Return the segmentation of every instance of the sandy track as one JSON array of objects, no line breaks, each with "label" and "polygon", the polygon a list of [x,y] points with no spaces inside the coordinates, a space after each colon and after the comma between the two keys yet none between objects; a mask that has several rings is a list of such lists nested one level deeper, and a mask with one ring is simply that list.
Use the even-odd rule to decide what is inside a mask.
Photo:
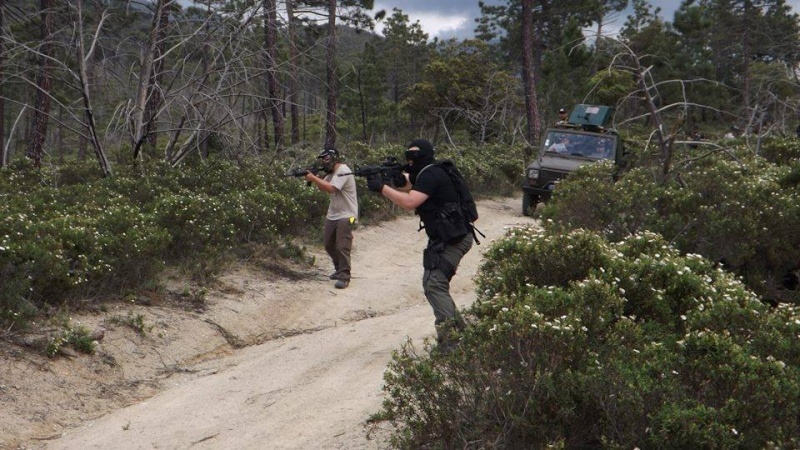
[{"label": "sandy track", "polygon": [[[385,449],[380,432],[368,440],[363,421],[380,409],[382,377],[392,352],[409,339],[420,349],[425,338],[433,338],[433,315],[421,292],[421,251],[425,244],[423,233],[417,233],[417,219],[412,214],[380,225],[358,228],[355,237],[353,281],[347,290],[335,290],[327,277],[332,265],[319,249],[313,276],[299,281],[262,279],[253,269],[239,268],[223,276],[221,288],[207,294],[208,310],[192,313],[152,305],[133,310],[155,326],[147,336],[139,336],[122,326],[108,330],[98,357],[75,357],[43,362],[3,355],[15,374],[0,372],[0,424],[0,448],[99,449],[269,448],[274,449]],[[465,257],[451,288],[458,305],[464,307],[475,299],[472,279],[480,263],[482,251],[509,227],[533,222],[519,213],[521,202],[517,197],[479,201],[479,228],[488,236]],[[93,360],[111,355],[116,363],[112,368]],[[81,318],[85,323],[101,324],[100,316]]]}]

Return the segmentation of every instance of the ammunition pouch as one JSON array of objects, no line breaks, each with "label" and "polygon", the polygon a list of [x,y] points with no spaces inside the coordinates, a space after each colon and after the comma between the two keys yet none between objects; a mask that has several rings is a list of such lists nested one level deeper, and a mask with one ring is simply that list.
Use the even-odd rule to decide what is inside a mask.
[{"label": "ammunition pouch", "polygon": [[464,217],[459,203],[455,202],[443,204],[436,213],[432,233],[440,241],[446,243],[453,243],[459,241],[470,232],[467,221]]},{"label": "ammunition pouch", "polygon": [[423,268],[428,271],[439,270],[447,277],[448,281],[452,279],[456,272],[456,268],[444,257],[443,253],[445,248],[445,244],[440,242],[436,243],[431,242],[423,252]]}]

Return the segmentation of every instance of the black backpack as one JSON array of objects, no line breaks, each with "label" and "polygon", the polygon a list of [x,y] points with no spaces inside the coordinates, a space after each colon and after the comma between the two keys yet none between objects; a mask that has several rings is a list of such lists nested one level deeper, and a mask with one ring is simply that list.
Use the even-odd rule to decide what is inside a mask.
[{"label": "black backpack", "polygon": [[478,233],[485,238],[484,234],[474,226],[474,223],[479,217],[475,201],[467,186],[465,179],[451,160],[445,160],[437,161],[436,164],[443,169],[448,175],[452,182],[458,197],[461,211],[462,214],[472,232],[476,244],[480,245],[480,241],[476,238]]}]

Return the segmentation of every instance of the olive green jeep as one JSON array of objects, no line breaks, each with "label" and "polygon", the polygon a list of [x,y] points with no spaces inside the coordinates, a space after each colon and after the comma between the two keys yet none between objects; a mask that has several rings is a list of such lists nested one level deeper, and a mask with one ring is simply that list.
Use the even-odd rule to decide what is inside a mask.
[{"label": "olive green jeep", "polygon": [[558,182],[582,165],[609,160],[622,167],[625,153],[623,140],[614,129],[606,128],[614,111],[612,107],[580,104],[574,107],[567,121],[561,121],[546,130],[540,151],[535,160],[526,167],[525,178],[522,186],[523,192],[522,211],[524,215],[529,215],[539,202],[546,202],[550,197]]}]

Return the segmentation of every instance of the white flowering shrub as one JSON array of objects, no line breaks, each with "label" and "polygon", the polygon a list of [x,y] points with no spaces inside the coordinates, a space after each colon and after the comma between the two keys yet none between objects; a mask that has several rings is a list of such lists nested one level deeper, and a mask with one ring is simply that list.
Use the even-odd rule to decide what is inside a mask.
[{"label": "white flowering shrub", "polygon": [[[77,295],[90,295],[129,288],[152,279],[162,268],[162,255],[169,238],[165,230],[154,225],[146,213],[123,197],[99,187],[94,192],[69,187],[57,192],[47,187],[32,185],[19,185],[26,193],[15,197],[31,203],[10,202],[0,205],[0,283],[0,320],[22,321],[36,312],[37,308],[45,304],[56,305]],[[87,198],[85,203],[75,203],[72,197]]]},{"label": "white flowering shrub", "polygon": [[762,142],[760,149],[760,155],[769,161],[778,164],[790,164],[794,161],[800,160],[800,140],[796,137],[793,136],[789,137],[769,137]]},{"label": "white flowering shrub", "polygon": [[392,443],[399,448],[710,448],[798,448],[800,438],[800,309],[787,305],[770,309],[732,275],[699,255],[682,255],[659,235],[644,231],[613,244],[584,229],[563,234],[516,228],[486,251],[477,281],[479,298],[465,313],[468,325],[461,335],[457,351],[447,354],[420,355],[410,343],[396,353],[385,375],[384,409],[372,419],[391,422],[396,428]]},{"label": "white flowering shrub", "polygon": [[[320,231],[328,205],[328,196],[299,178],[285,176],[287,169],[310,165],[316,160],[317,150],[298,148],[267,161],[259,159],[192,158],[176,169],[163,162],[114,166],[114,175],[103,179],[94,163],[68,163],[35,170],[27,160],[16,160],[0,172],[0,305],[0,323],[21,326],[33,316],[78,298],[101,298],[100,294],[119,295],[143,287],[152,288],[165,263],[181,265],[195,275],[213,275],[229,258],[274,252],[278,258],[287,241],[296,236],[321,240]],[[438,157],[454,159],[468,180],[476,195],[514,192],[517,186],[518,168],[522,167],[521,150],[496,146],[454,149],[446,147],[438,148]],[[354,143],[342,152],[349,166],[379,164],[391,155],[403,163],[403,145],[389,145],[373,148]],[[378,221],[394,216],[398,210],[382,196],[369,192],[363,178],[357,178],[361,221]]]},{"label": "white flowering shrub", "polygon": [[56,308],[76,298],[99,298],[100,294],[123,296],[128,290],[152,286],[166,263],[193,265],[195,261],[203,261],[203,270],[215,271],[215,261],[226,258],[229,252],[245,244],[270,245],[292,235],[318,230],[322,222],[309,221],[310,216],[322,218],[328,206],[325,195],[297,180],[283,178],[277,166],[210,159],[191,167],[176,169],[158,163],[133,169],[120,166],[113,177],[103,178],[88,164],[71,164],[39,170],[33,169],[27,161],[18,161],[0,172],[0,193],[6,201],[0,203],[0,321],[22,326],[46,306]]},{"label": "white flowering shrub", "polygon": [[780,165],[771,163],[764,159],[743,154],[737,159],[717,155],[699,159],[674,171],[675,176],[665,183],[658,183],[656,173],[650,168],[634,168],[616,182],[611,181],[611,167],[599,165],[581,169],[558,187],[550,203],[542,210],[545,226],[563,230],[582,228],[602,232],[609,240],[618,241],[632,234],[650,230],[662,235],[684,253],[696,253],[724,266],[741,277],[749,287],[771,303],[800,302],[800,294],[784,288],[785,278],[800,267],[800,235],[797,231],[800,220],[800,160]]}]

